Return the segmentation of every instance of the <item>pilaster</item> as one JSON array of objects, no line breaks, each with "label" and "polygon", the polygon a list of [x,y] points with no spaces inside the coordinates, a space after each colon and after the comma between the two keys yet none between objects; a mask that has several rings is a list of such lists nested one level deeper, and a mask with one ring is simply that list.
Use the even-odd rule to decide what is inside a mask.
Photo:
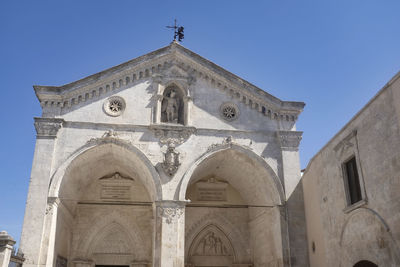
[{"label": "pilaster", "polygon": [[185,206],[187,202],[183,201],[166,200],[155,202],[155,216],[156,220],[155,227],[155,232],[154,263],[154,267],[168,266],[175,267],[184,267],[184,250],[185,228]]},{"label": "pilaster", "polygon": [[37,132],[37,136],[33,161],[29,188],[23,226],[20,245],[20,249],[25,255],[25,259],[24,266],[37,266],[42,263],[40,261],[40,256],[42,249],[42,240],[46,240],[43,235],[44,224],[45,220],[47,204],[47,198],[51,172],[56,139],[58,131],[62,128],[63,119],[47,118],[35,118],[35,128]]},{"label": "pilaster", "polygon": [[307,240],[305,220],[305,214],[303,192],[301,180],[301,170],[298,150],[302,136],[302,132],[290,131],[279,131],[277,134],[281,147],[282,155],[282,171],[284,180],[286,201],[286,205],[281,208],[282,228],[282,238],[286,235],[287,245],[286,261],[291,264],[288,266],[309,266],[307,246],[304,246],[304,240]]},{"label": "pilaster", "polygon": [[299,145],[302,138],[302,132],[290,131],[277,131],[277,136],[279,143],[281,147],[282,157],[282,167],[284,183],[285,195],[287,200],[295,189],[301,178],[300,171],[300,163],[298,149],[299,151]]}]

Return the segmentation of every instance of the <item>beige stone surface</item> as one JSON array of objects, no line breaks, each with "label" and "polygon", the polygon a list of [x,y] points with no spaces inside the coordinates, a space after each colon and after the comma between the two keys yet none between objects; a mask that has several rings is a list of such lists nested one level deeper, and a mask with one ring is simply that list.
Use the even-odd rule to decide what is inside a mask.
[{"label": "beige stone surface", "polygon": [[[399,120],[400,82],[398,73],[387,85],[312,159],[305,172],[303,178],[304,195],[310,258],[310,266],[352,266],[359,261],[368,260],[380,266],[400,266],[400,252],[399,248],[400,236],[400,205],[398,193],[400,189],[400,155]],[[363,200],[353,205],[348,205],[345,178],[342,165],[350,156],[356,156]],[[312,252],[312,242],[315,242],[315,252]]]}]

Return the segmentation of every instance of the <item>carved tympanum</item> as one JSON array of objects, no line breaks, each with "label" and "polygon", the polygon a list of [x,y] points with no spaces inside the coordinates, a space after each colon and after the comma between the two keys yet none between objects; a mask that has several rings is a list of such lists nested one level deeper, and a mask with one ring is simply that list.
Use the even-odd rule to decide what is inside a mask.
[{"label": "carved tympanum", "polygon": [[198,244],[195,250],[194,256],[195,255],[208,256],[217,255],[221,255],[228,256],[229,252],[227,248],[223,243],[221,238],[213,232],[209,231],[202,239]]}]

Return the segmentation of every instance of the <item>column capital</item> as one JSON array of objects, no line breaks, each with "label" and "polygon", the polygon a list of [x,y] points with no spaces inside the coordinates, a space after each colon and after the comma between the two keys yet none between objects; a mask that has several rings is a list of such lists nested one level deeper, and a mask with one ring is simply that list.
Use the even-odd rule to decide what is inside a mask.
[{"label": "column capital", "polygon": [[35,120],[34,124],[37,134],[37,138],[56,138],[59,130],[62,126],[64,122],[64,120],[59,118],[47,118],[35,117],[34,120]]},{"label": "column capital", "polygon": [[157,216],[160,216],[167,224],[171,224],[174,221],[179,220],[183,215],[184,217],[184,211],[185,207],[188,202],[189,201],[187,201],[165,200],[163,201],[157,201],[156,200],[155,205],[157,209]]},{"label": "column capital", "polygon": [[0,234],[0,247],[9,247],[9,248],[13,246],[16,242],[6,231],[1,231]]},{"label": "column capital", "polygon": [[298,150],[299,145],[302,138],[302,136],[303,132],[297,131],[277,131],[276,134],[282,149],[289,150]]}]

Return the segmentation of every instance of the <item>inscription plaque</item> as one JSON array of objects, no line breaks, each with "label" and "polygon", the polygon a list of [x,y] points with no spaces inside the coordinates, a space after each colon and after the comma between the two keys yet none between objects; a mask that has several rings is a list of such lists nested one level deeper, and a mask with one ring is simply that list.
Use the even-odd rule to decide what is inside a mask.
[{"label": "inscription plaque", "polygon": [[110,199],[125,200],[129,200],[130,198],[130,191],[131,187],[129,186],[115,185],[102,185],[101,194],[101,198],[104,199]]},{"label": "inscription plaque", "polygon": [[100,199],[109,200],[131,200],[131,187],[135,179],[128,177],[123,176],[117,172],[111,175],[105,176],[99,179],[101,185],[100,190]]},{"label": "inscription plaque", "polygon": [[197,196],[197,200],[200,201],[227,201],[227,196],[226,189],[229,183],[218,181],[214,178],[211,178],[206,181],[201,181],[197,183],[196,182]]}]

